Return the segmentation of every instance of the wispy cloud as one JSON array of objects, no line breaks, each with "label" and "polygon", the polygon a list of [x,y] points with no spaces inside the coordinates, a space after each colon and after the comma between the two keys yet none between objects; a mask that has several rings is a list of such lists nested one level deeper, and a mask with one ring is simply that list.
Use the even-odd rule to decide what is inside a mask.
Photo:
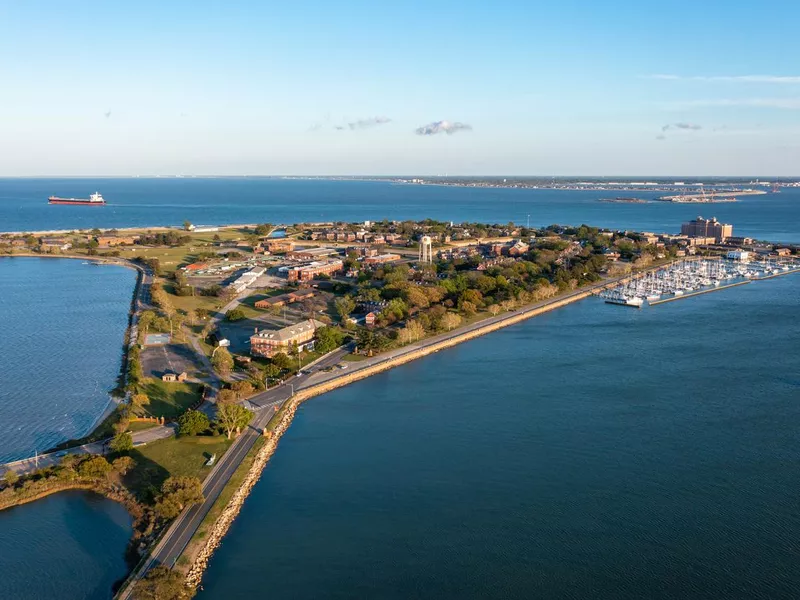
[{"label": "wispy cloud", "polygon": [[788,110],[800,110],[800,97],[782,97],[778,98],[738,98],[704,99],[674,102],[665,105],[671,109],[682,109],[717,107],[743,107],[772,108]]},{"label": "wispy cloud", "polygon": [[385,116],[370,117],[351,121],[338,125],[330,125],[331,117],[327,114],[323,122],[316,122],[309,127],[308,131],[314,132],[331,127],[335,130],[340,131],[348,130],[353,131],[368,129],[373,127],[391,122],[391,119]]},{"label": "wispy cloud", "polygon": [[472,130],[471,126],[467,124],[459,122],[452,122],[445,120],[430,123],[426,125],[417,128],[414,132],[418,135],[428,136],[443,133],[450,135],[459,131],[467,131]]},{"label": "wispy cloud", "polygon": [[112,112],[110,110],[106,112],[105,111],[104,115],[106,119],[110,118],[112,114]]},{"label": "wispy cloud", "polygon": [[383,116],[377,116],[364,119],[360,119],[347,123],[347,127],[351,130],[359,130],[366,129],[391,122],[390,118]]},{"label": "wispy cloud", "polygon": [[677,122],[679,123],[667,124],[662,127],[662,133],[670,130],[686,130],[695,131],[703,129],[701,125],[683,122]]},{"label": "wispy cloud", "polygon": [[666,136],[662,134],[658,134],[655,139],[661,141],[662,141],[666,139]]},{"label": "wispy cloud", "polygon": [[749,83],[790,84],[800,84],[800,76],[753,75],[726,75],[704,76],[683,76],[671,74],[654,74],[646,77],[650,79],[670,81],[693,81],[716,82]]}]

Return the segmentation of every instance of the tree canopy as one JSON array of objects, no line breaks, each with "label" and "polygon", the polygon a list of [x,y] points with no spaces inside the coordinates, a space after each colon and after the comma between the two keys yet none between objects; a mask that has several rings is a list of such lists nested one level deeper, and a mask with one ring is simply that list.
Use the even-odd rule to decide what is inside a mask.
[{"label": "tree canopy", "polygon": [[229,321],[233,322],[243,320],[247,318],[247,315],[241,307],[237,307],[226,312],[225,318]]},{"label": "tree canopy", "polygon": [[166,479],[162,485],[161,493],[155,507],[156,513],[163,518],[168,519],[174,518],[186,507],[203,502],[204,498],[202,491],[202,483],[197,477],[173,476]]},{"label": "tree canopy", "polygon": [[89,458],[83,459],[77,466],[77,472],[80,477],[97,479],[106,476],[112,468],[109,462],[103,456],[92,456]]},{"label": "tree canopy", "polygon": [[219,347],[214,350],[214,354],[212,360],[212,364],[215,370],[224,376],[228,375],[233,370],[234,364],[233,358],[227,348],[223,347]]},{"label": "tree canopy", "polygon": [[184,414],[179,417],[178,422],[180,435],[196,435],[208,429],[210,425],[209,419],[203,412],[196,410],[187,410]]},{"label": "tree canopy", "polygon": [[314,348],[321,353],[328,353],[342,345],[344,338],[344,333],[337,327],[321,327],[315,331],[317,340]]},{"label": "tree canopy", "polygon": [[217,409],[217,416],[216,423],[218,427],[226,433],[228,439],[231,439],[233,433],[247,426],[251,419],[254,413],[238,404],[218,404]]},{"label": "tree canopy", "polygon": [[134,448],[131,432],[124,431],[115,435],[108,447],[114,452],[118,453],[127,452]]},{"label": "tree canopy", "polygon": [[143,579],[138,581],[133,591],[133,600],[189,600],[193,595],[192,591],[185,586],[185,578],[181,573],[174,571],[163,565],[159,565],[149,570]]}]

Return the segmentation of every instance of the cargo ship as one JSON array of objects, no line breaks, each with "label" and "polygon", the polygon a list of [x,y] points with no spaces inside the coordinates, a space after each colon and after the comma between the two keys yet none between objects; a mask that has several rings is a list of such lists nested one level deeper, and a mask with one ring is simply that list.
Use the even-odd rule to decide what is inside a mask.
[{"label": "cargo ship", "polygon": [[65,198],[54,196],[49,197],[48,202],[50,204],[75,205],[103,205],[106,203],[101,194],[96,192],[90,195],[89,199]]}]

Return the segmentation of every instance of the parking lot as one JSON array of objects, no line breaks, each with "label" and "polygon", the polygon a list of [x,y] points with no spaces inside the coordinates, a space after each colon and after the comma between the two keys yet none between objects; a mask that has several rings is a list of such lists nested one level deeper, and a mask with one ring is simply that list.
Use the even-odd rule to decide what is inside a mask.
[{"label": "parking lot", "polygon": [[198,373],[204,370],[190,346],[183,344],[171,344],[167,345],[147,347],[141,351],[141,360],[144,377],[160,378],[166,372],[173,372],[178,373],[185,372],[191,377],[197,377]]}]

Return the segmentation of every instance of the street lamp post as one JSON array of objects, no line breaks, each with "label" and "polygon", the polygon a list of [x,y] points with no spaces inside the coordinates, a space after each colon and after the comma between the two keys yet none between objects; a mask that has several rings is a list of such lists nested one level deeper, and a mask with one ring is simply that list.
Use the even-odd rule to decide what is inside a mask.
[{"label": "street lamp post", "polygon": [[289,397],[293,397],[294,395],[294,388],[293,383],[290,383],[291,391],[291,396]]}]

